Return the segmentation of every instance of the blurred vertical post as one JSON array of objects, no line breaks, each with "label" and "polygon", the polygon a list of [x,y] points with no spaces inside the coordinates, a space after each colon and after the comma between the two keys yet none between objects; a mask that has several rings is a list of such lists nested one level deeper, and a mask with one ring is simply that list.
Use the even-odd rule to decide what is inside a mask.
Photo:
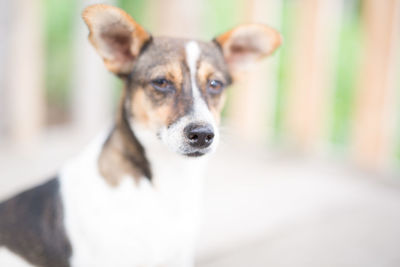
[{"label": "blurred vertical post", "polygon": [[[250,71],[246,75],[243,80],[239,81],[234,89],[229,109],[230,123],[238,137],[258,143],[264,143],[272,135],[273,131],[274,114],[277,88],[277,65],[279,58],[275,55],[265,61],[261,62]],[[278,0],[241,0],[240,5],[244,7],[244,20],[248,22],[262,23],[271,26],[279,31],[281,27],[282,1]]]},{"label": "blurred vertical post", "polygon": [[0,137],[4,136],[6,129],[6,118],[7,118],[6,114],[7,110],[6,91],[7,86],[6,83],[7,57],[8,42],[6,41],[9,35],[9,10],[6,9],[8,0],[0,0]]},{"label": "blurred vertical post", "polygon": [[299,149],[304,151],[316,149],[321,143],[328,127],[326,118],[331,104],[327,101],[331,92],[334,74],[335,53],[337,52],[337,48],[339,33],[339,28],[343,2],[342,0],[306,0],[298,3],[298,14],[295,32],[294,40],[293,62],[290,69],[290,82],[288,90],[288,107],[287,116],[285,119],[285,130],[290,142]]},{"label": "blurred vertical post", "polygon": [[152,11],[156,13],[153,16],[155,27],[154,35],[190,38],[198,38],[200,33],[200,27],[199,27],[201,19],[202,5],[203,1],[195,0],[170,0],[166,1],[150,0],[149,3]]},{"label": "blurred vertical post", "polygon": [[7,102],[10,133],[16,144],[23,146],[25,148],[29,145],[34,144],[39,136],[44,122],[45,112],[45,97],[43,75],[43,35],[42,14],[41,5],[36,1],[15,0],[13,1],[8,1],[9,7],[5,8],[6,12],[11,12],[12,16],[9,16],[11,20],[10,24],[9,39],[9,55],[5,64],[8,68],[7,75]]},{"label": "blurred vertical post", "polygon": [[396,60],[398,60],[398,50],[400,46],[399,36],[400,26],[400,1],[396,0],[374,1],[376,0],[365,0],[363,3],[363,18],[365,38],[364,64],[362,66],[358,91],[356,97],[355,115],[352,139],[352,148],[353,156],[358,163],[365,167],[372,168],[382,168],[390,163],[389,159],[394,153],[394,139],[393,137],[395,125],[396,103],[395,86],[398,81],[399,69],[396,69]]},{"label": "blurred vertical post", "polygon": [[[111,117],[113,98],[112,74],[107,71],[102,60],[95,50],[90,44],[88,38],[88,30],[80,15],[84,8],[92,4],[99,3],[95,0],[85,0],[83,1],[77,1],[78,5],[75,30],[75,42],[74,51],[75,55],[74,70],[74,85],[72,89],[72,110],[73,126],[84,136],[91,136],[100,130]],[[111,4],[114,2],[110,0],[101,2]]]}]

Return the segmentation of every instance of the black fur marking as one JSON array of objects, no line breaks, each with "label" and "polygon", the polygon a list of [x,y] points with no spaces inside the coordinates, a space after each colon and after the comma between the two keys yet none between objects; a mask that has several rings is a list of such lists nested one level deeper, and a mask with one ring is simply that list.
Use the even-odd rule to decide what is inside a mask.
[{"label": "black fur marking", "polygon": [[140,50],[139,55],[143,53],[149,46],[153,41],[153,37],[151,35],[148,40],[143,44]]},{"label": "black fur marking", "polygon": [[213,38],[212,41],[212,43],[216,45],[221,53],[223,52],[223,50],[221,46],[217,40],[215,39],[217,38]]},{"label": "black fur marking", "polygon": [[0,203],[0,247],[5,246],[11,251],[19,255],[26,260],[36,266],[47,267],[70,267],[69,260],[72,254],[72,249],[64,228],[64,214],[59,189],[59,182],[57,177],[39,186],[21,193],[10,199]]},{"label": "black fur marking", "polygon": [[137,168],[150,180],[152,179],[152,174],[149,162],[146,157],[144,148],[137,139],[129,124],[127,112],[124,107],[123,111],[122,120],[120,127],[120,129],[128,139],[136,148],[135,153],[127,150],[123,153],[129,161]]}]

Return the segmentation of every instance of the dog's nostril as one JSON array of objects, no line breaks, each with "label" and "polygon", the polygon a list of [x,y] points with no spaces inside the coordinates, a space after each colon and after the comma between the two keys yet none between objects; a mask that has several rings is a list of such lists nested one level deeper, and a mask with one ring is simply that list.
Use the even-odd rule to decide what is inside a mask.
[{"label": "dog's nostril", "polygon": [[210,134],[206,136],[206,142],[209,142],[213,140],[214,136],[214,134]]},{"label": "dog's nostril", "polygon": [[195,141],[199,139],[197,138],[199,138],[197,134],[189,134],[188,138],[192,141]]},{"label": "dog's nostril", "polygon": [[184,130],[185,134],[188,140],[188,143],[193,147],[201,148],[205,148],[211,145],[213,141],[214,135],[213,131],[211,126],[207,125],[189,124]]}]

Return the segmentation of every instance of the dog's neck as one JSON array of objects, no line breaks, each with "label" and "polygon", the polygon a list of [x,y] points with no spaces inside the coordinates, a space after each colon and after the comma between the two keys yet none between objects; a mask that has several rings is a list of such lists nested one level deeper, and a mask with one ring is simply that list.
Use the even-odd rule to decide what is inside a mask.
[{"label": "dog's neck", "polygon": [[121,101],[119,106],[114,128],[111,131],[103,146],[98,160],[99,170],[101,174],[109,184],[114,186],[118,185],[125,176],[130,176],[136,179],[143,177],[145,177],[151,180],[152,176],[149,162],[146,157],[145,150],[142,145],[138,140],[129,124],[129,117],[124,107],[124,100],[126,96],[126,88],[125,88],[121,97]]}]

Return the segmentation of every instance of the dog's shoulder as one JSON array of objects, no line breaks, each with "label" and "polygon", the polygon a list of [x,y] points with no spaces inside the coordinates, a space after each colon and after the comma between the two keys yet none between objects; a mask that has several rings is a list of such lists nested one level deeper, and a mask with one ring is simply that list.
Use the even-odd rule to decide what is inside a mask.
[{"label": "dog's shoulder", "polygon": [[63,221],[64,221],[63,207],[60,195],[60,186],[58,178],[56,177],[43,184],[23,192],[1,203],[0,204],[0,245],[5,246],[11,251],[19,255],[28,261],[36,265],[43,266],[69,266],[69,259],[72,253],[70,244],[66,234]]}]

